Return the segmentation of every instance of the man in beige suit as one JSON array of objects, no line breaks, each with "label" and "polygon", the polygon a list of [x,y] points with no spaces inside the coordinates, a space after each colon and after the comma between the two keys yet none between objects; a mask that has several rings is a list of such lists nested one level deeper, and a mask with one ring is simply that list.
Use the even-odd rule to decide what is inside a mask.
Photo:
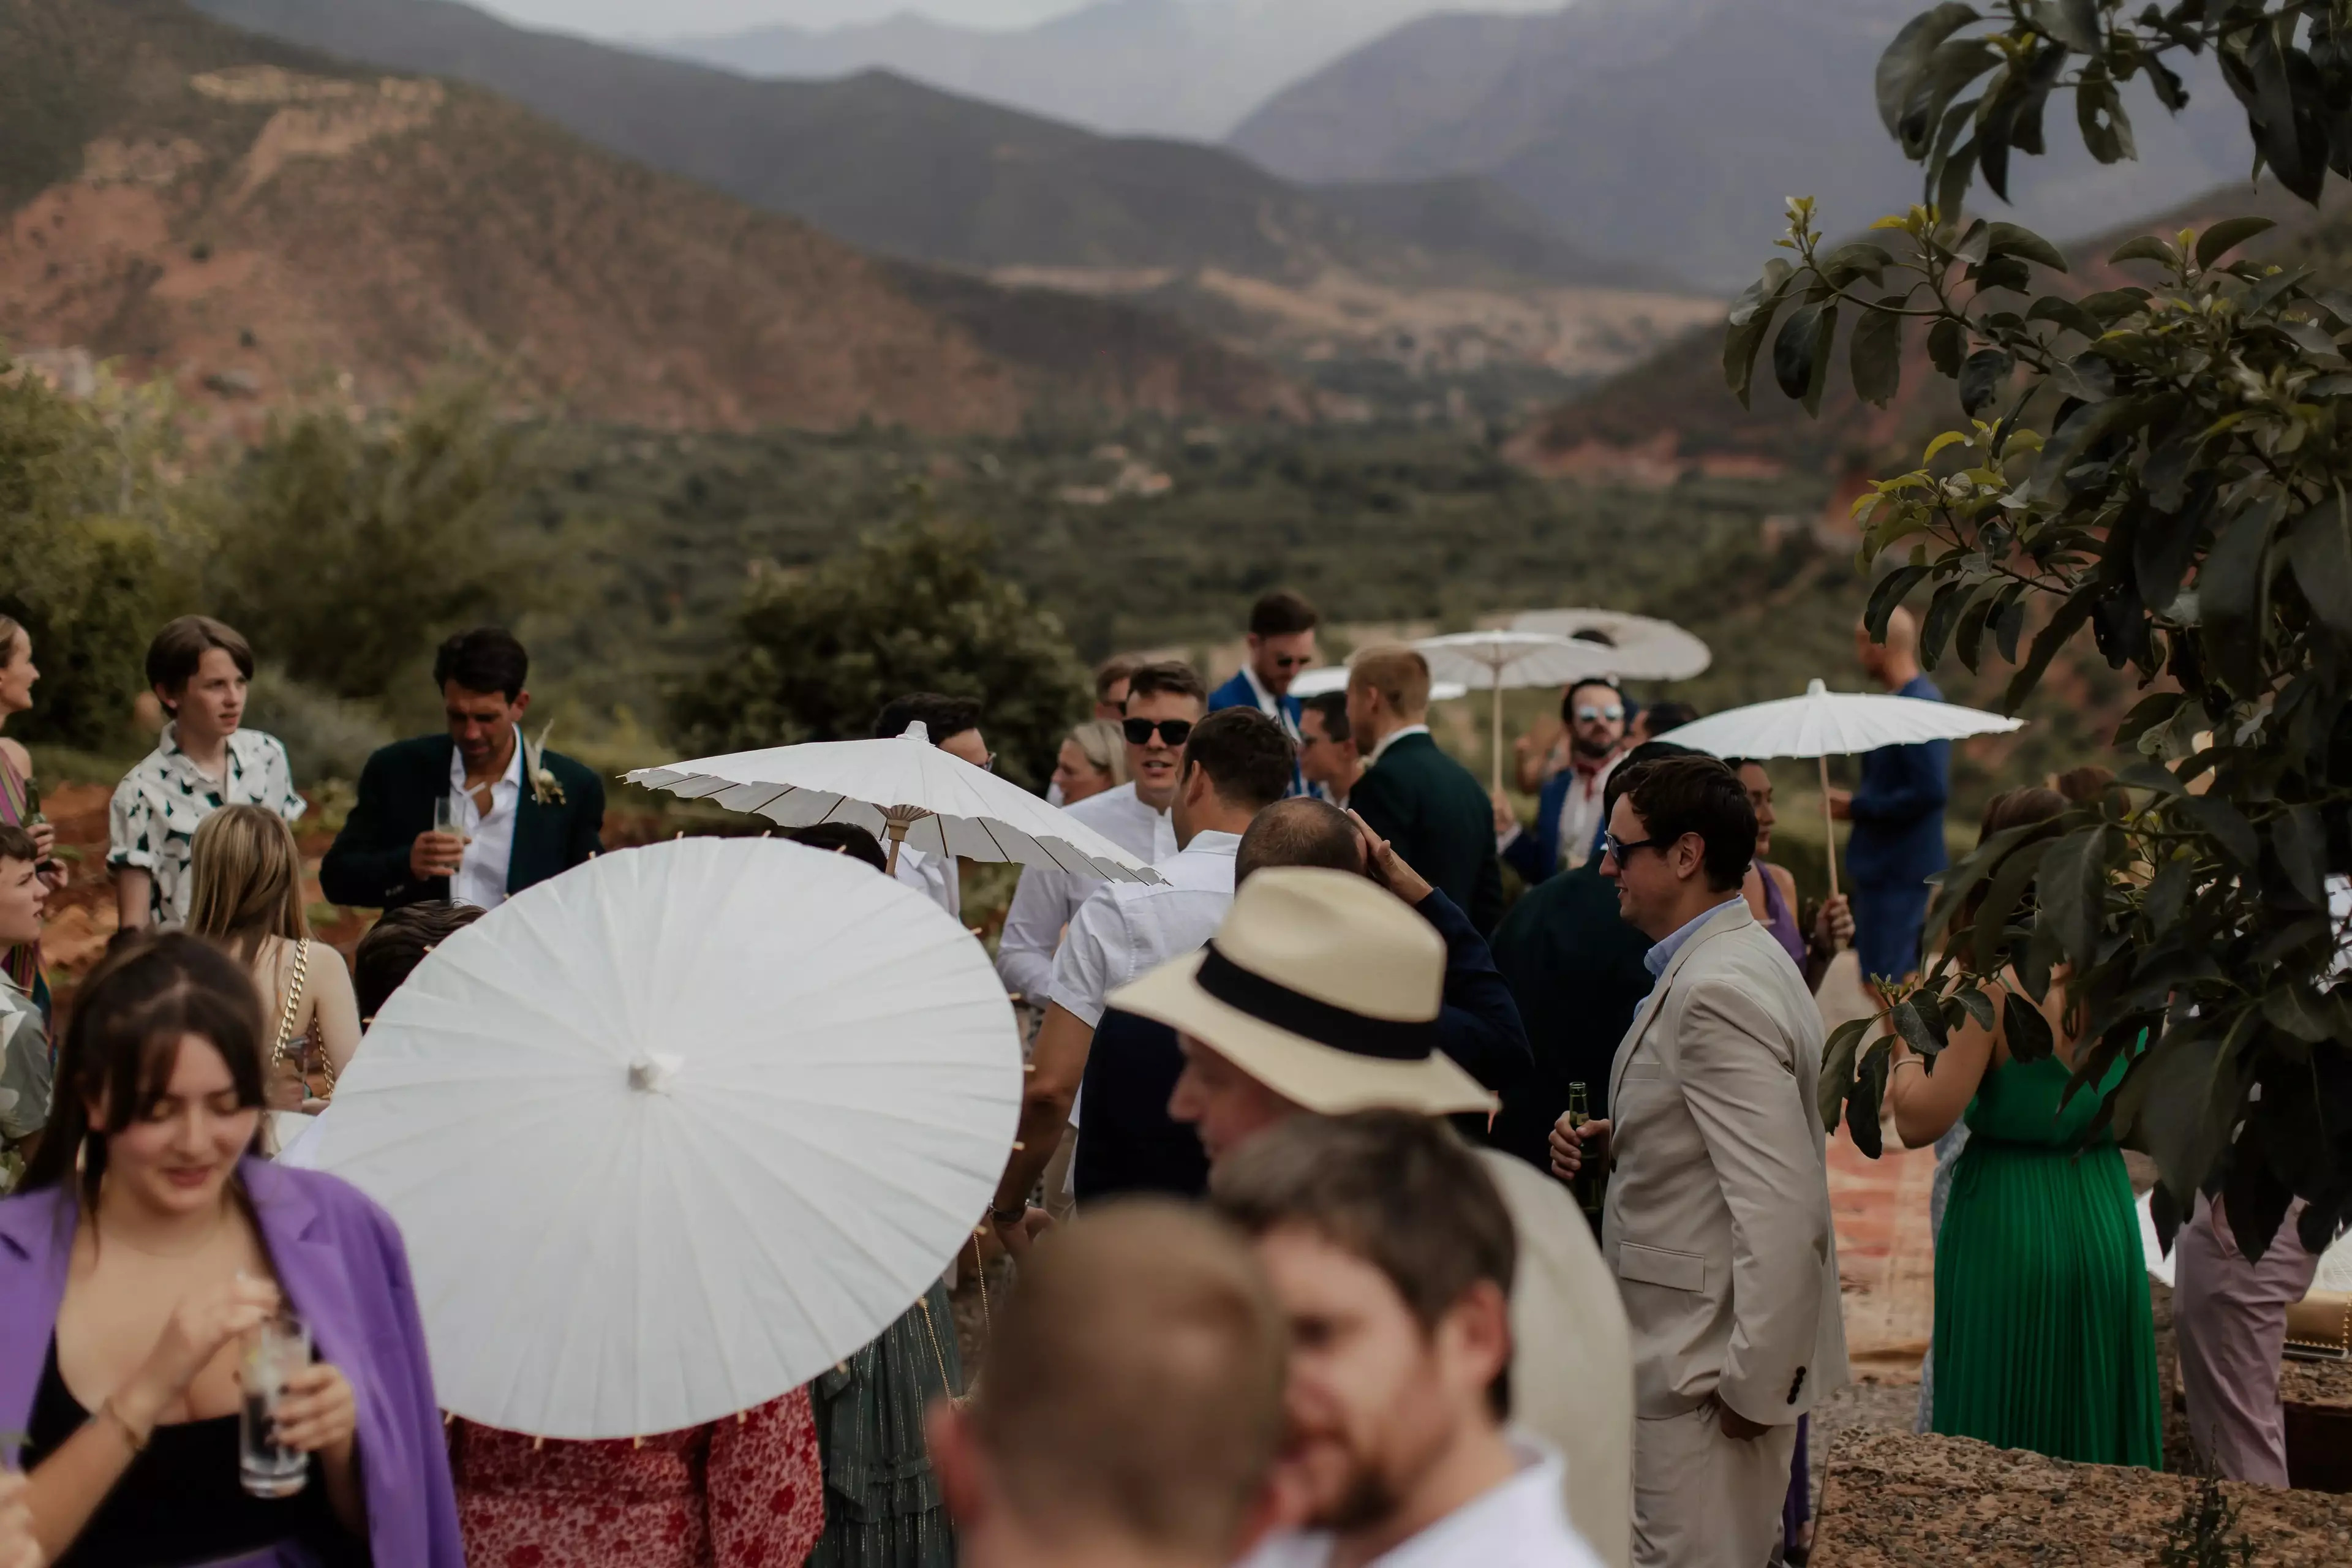
[{"label": "man in beige suit", "polygon": [[[1193,1126],[1213,1167],[1273,1127],[1300,1117],[1398,1109],[1430,1117],[1491,1110],[1495,1099],[1438,1048],[1436,1024],[1444,991],[1447,948],[1433,928],[1402,900],[1360,876],[1334,869],[1285,868],[1259,870],[1243,879],[1229,914],[1207,950],[1156,970],[1112,996],[1111,1005],[1173,1026],[1186,1062],[1169,1107],[1171,1118]],[[1633,1374],[1625,1310],[1581,1213],[1565,1188],[1528,1163],[1483,1149],[1475,1156],[1495,1183],[1517,1233],[1517,1261],[1510,1291],[1510,1415],[1525,1440],[1565,1458],[1564,1498],[1572,1525],[1608,1568],[1630,1564]],[[1403,1495],[1413,1481],[1394,1452],[1370,1442],[1338,1494]]]},{"label": "man in beige suit", "polygon": [[1848,1380],[1822,1127],[1816,1099],[1823,1036],[1817,1008],[1787,954],[1750,914],[1739,889],[1757,833],[1753,810],[1735,773],[1712,758],[1687,755],[1642,764],[1626,776],[1612,814],[1603,874],[1617,883],[1622,915],[1655,942],[1648,961],[1658,980],[1615,1056],[1611,1086],[1612,1121],[1554,1133],[1555,1170],[1571,1175],[1586,1158],[1613,1159],[1601,1247],[1617,1276],[1633,1331],[1636,1409],[1633,1556],[1640,1568],[1761,1568],[1775,1556],[1797,1423],[1820,1392]]}]

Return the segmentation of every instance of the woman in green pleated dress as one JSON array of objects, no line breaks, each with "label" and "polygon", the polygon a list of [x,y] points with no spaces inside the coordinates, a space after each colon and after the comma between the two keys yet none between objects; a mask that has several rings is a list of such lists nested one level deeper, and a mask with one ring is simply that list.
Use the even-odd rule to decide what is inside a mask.
[{"label": "woman in green pleated dress", "polygon": [[[2150,1305],[2135,1196],[2119,1151],[2106,1131],[2090,1136],[2100,1103],[2122,1081],[2123,1061],[2095,1088],[2065,1099],[2077,1042],[2069,1028],[2062,986],[2054,983],[2038,1009],[2053,1029],[2054,1054],[2032,1062],[2012,1059],[2002,1028],[1980,1029],[1971,1020],[1955,1032],[1931,1070],[1898,1041],[1887,1096],[1905,1145],[1928,1145],[1965,1116],[1969,1140],[1958,1163],[1936,1254],[1933,1430],[2071,1461],[2161,1468],[2162,1416]],[[1983,836],[2058,816],[2066,802],[2050,790],[2023,789],[1998,797],[1987,810]],[[2002,983],[2021,996],[2013,973]]]}]

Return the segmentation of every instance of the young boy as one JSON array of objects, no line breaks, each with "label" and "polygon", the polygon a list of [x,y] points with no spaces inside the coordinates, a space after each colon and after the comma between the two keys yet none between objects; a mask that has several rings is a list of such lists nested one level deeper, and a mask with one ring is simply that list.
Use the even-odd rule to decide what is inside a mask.
[{"label": "young boy", "polygon": [[120,929],[173,928],[185,924],[191,890],[188,877],[194,831],[214,811],[231,804],[260,804],[292,823],[306,806],[294,789],[285,747],[273,736],[240,727],[255,662],[249,645],[235,629],[209,617],[188,615],[165,625],[150,646],[144,671],[170,719],[154,751],[123,777],[110,804],[109,866],[114,872]]},{"label": "young boy", "polygon": [[[12,1189],[23,1168],[26,1143],[41,1132],[49,1113],[53,1064],[42,1014],[30,995],[0,969],[0,1194]],[[0,949],[39,942],[48,885],[39,873],[40,853],[30,835],[20,826],[0,823]]]}]

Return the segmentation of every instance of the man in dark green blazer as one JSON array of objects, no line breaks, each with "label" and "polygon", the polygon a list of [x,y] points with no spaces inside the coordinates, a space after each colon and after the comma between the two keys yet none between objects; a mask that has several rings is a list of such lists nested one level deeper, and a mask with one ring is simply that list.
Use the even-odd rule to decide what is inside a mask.
[{"label": "man in dark green blazer", "polygon": [[1425,725],[1431,681],[1427,662],[1412,648],[1376,648],[1358,656],[1351,665],[1348,696],[1349,725],[1370,764],[1350,793],[1349,805],[1408,863],[1465,910],[1482,935],[1491,933],[1502,912],[1502,887],[1491,803],[1476,778],[1437,746]]},{"label": "man in dark green blazer", "polygon": [[[600,853],[604,799],[596,773],[572,759],[534,747],[524,739],[521,721],[530,705],[527,652],[502,628],[484,627],[451,637],[436,656],[435,679],[443,692],[448,731],[398,742],[375,752],[362,771],[356,804],[321,866],[321,888],[328,900],[348,906],[389,909],[445,899],[488,909]],[[447,805],[436,823],[436,804]]]}]

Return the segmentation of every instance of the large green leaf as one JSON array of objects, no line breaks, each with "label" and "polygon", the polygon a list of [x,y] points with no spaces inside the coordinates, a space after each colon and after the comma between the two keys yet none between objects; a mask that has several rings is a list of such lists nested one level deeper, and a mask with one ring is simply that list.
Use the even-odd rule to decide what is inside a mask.
[{"label": "large green leaf", "polygon": [[2276,226],[2273,219],[2255,216],[2240,216],[2217,222],[2205,230],[2197,240],[2194,254],[2200,267],[2210,268],[2231,249],[2250,239]]},{"label": "large green leaf", "polygon": [[2284,496],[2275,493],[2245,507],[2238,516],[2221,525],[2199,581],[2199,601],[2206,648],[2218,672],[2239,696],[2251,701],[2260,695],[2273,542],[2285,504]]},{"label": "large green leaf", "polygon": [[1889,136],[1901,137],[1903,114],[1916,79],[1937,50],[1952,34],[1980,17],[1972,5],[1948,0],[1911,19],[1898,32],[1879,60],[1875,73],[1876,104]]},{"label": "large green leaf", "polygon": [[1841,1110],[1854,1080],[1857,1050],[1864,1036],[1877,1021],[1874,1016],[1850,1020],[1832,1033],[1825,1043],[1822,1071],[1818,1087],[1818,1105],[1824,1127],[1833,1128],[1840,1119]]},{"label": "large green leaf", "polygon": [[[1885,407],[1899,389],[1904,319],[1890,309],[1866,310],[1856,321],[1851,333],[1849,346],[1850,371],[1857,396],[1876,406]],[[1900,305],[1902,297],[1897,296],[1880,302],[1884,305]]]},{"label": "large green leaf", "polygon": [[2332,496],[2304,512],[2293,524],[2287,539],[2287,554],[2295,580],[2315,616],[2340,637],[2352,637],[2352,509],[2340,484]]},{"label": "large green leaf", "polygon": [[2015,356],[2007,350],[1988,348],[1970,355],[1962,367],[1958,380],[1958,395],[1963,411],[1972,417],[1979,416],[1999,397],[2015,366]]},{"label": "large green leaf", "polygon": [[[1802,305],[1788,315],[1773,344],[1773,369],[1780,389],[1791,399],[1807,400],[1815,398],[1820,374],[1824,367],[1836,319],[1835,302],[1824,299]],[[1818,404],[1809,404],[1809,413]]]},{"label": "large green leaf", "polygon": [[2051,926],[2068,961],[2078,970],[2087,970],[2096,962],[2106,880],[2104,827],[2071,833],[2055,842],[2042,858],[2036,882],[2042,919]]}]

